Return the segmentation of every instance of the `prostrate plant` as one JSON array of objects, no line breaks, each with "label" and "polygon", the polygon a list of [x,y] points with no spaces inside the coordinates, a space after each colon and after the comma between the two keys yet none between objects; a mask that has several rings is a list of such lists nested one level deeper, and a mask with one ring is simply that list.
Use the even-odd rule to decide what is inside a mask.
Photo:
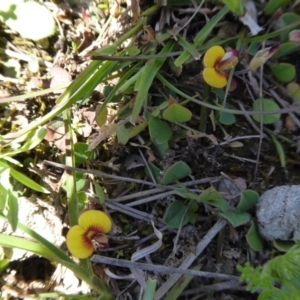
[{"label": "prostrate plant", "polygon": [[247,262],[243,268],[241,265],[237,265],[237,270],[241,272],[240,281],[247,281],[247,290],[251,292],[251,293],[260,292],[258,299],[262,300],[266,299],[287,300],[299,299],[300,287],[300,241],[296,241],[298,242],[285,254],[274,258],[268,261],[265,265],[254,268]]}]

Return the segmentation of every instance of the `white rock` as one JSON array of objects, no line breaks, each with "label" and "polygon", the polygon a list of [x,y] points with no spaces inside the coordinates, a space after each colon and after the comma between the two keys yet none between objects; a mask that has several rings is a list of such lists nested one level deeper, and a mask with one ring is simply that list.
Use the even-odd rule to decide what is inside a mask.
[{"label": "white rock", "polygon": [[256,216],[257,214],[258,227],[261,234],[265,239],[270,240],[280,239],[281,240],[296,240],[300,239],[300,185],[295,185],[291,186],[280,186],[267,191],[261,195],[258,202]]}]

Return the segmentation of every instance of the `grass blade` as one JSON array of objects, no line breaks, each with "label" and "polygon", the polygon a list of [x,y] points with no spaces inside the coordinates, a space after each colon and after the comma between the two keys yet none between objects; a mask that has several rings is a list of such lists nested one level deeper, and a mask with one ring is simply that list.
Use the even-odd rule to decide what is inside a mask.
[{"label": "grass blade", "polygon": [[[138,116],[143,105],[147,99],[148,93],[154,79],[157,73],[165,62],[166,58],[159,58],[161,59],[157,59],[148,61],[142,70],[141,75],[139,82],[138,93],[136,97],[131,117],[131,121],[134,123],[137,117]],[[174,45],[173,41],[169,41],[164,47],[161,51],[160,54],[168,53],[173,50],[172,49]]]},{"label": "grass blade", "polygon": [[[202,45],[212,30],[217,24],[230,10],[227,6],[224,6],[211,20],[210,22],[209,22],[199,31],[194,40],[194,45],[192,45],[196,48]],[[176,66],[180,66],[189,59],[191,55],[188,51],[184,51],[174,62]]]}]

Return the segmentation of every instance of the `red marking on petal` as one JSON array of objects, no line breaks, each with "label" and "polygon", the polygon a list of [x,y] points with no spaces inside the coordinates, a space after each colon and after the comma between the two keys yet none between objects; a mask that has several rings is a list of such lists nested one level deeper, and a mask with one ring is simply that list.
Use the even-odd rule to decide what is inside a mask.
[{"label": "red marking on petal", "polygon": [[269,48],[267,49],[269,49],[268,54],[269,54],[268,58],[275,54],[278,50],[280,46],[280,44],[277,44]]},{"label": "red marking on petal", "polygon": [[236,56],[232,56],[224,60],[220,61],[216,67],[218,71],[222,71],[230,69],[234,67],[238,62],[238,57]]}]

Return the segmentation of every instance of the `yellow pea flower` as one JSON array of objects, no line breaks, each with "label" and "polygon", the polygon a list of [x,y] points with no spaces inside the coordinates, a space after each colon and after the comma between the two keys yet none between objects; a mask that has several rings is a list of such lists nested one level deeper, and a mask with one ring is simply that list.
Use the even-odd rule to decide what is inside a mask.
[{"label": "yellow pea flower", "polygon": [[217,88],[222,88],[227,85],[228,77],[226,70],[233,68],[237,64],[238,60],[238,56],[239,54],[237,50],[231,50],[227,52],[220,46],[214,46],[207,50],[205,54],[203,61],[204,66],[203,77],[206,83],[211,86]]},{"label": "yellow pea flower", "polygon": [[108,248],[108,238],[104,234],[109,232],[111,230],[112,224],[110,219],[104,212],[96,210],[90,210],[82,213],[79,217],[78,221],[78,225],[73,226],[69,231],[66,237],[66,243],[69,250],[72,255],[79,258],[86,258],[93,254],[94,249],[93,241],[97,242],[97,245],[101,248]]}]

